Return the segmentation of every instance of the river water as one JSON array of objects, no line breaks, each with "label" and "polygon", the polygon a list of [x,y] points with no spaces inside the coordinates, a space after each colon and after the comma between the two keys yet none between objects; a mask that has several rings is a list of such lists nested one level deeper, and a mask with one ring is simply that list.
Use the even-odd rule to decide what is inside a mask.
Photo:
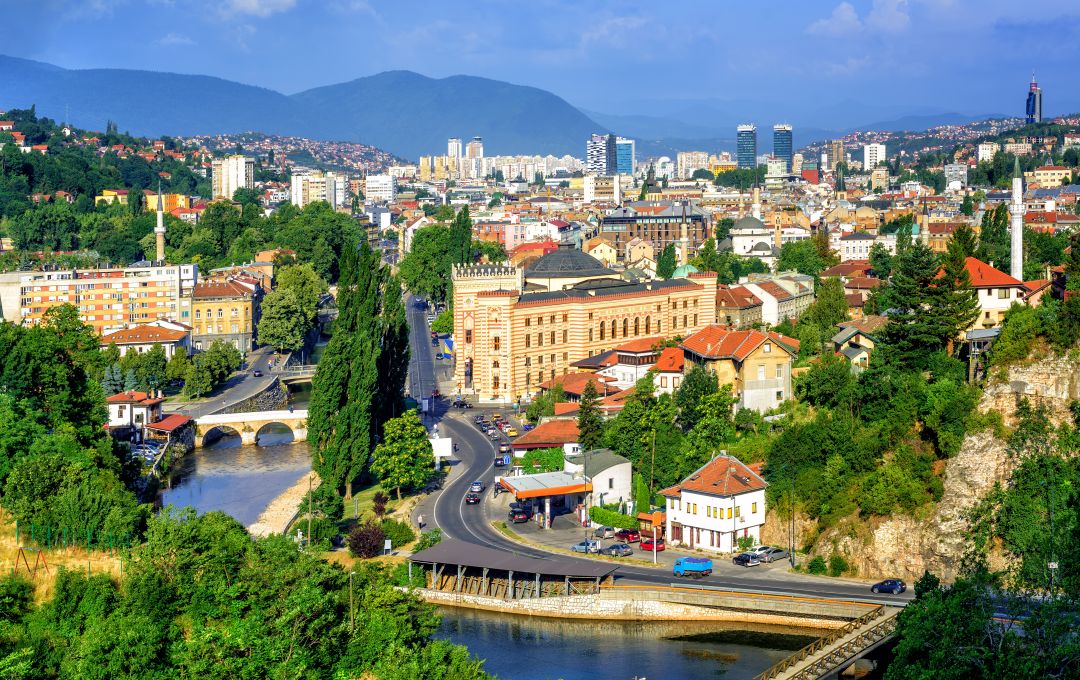
[{"label": "river water", "polygon": [[593,622],[540,618],[453,608],[441,608],[443,619],[437,636],[467,646],[473,655],[485,660],[485,670],[503,680],[649,680],[722,678],[735,680],[752,677],[819,637],[819,632],[806,629],[729,623],[701,622]]}]

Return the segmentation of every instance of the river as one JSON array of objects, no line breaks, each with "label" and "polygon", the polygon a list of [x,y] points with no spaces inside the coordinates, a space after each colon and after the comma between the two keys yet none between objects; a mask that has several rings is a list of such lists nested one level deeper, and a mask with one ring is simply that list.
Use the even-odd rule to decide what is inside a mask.
[{"label": "river", "polygon": [[485,670],[503,680],[663,680],[675,678],[725,678],[737,680],[754,676],[817,638],[821,632],[805,629],[729,623],[679,622],[593,622],[540,618],[453,608],[441,608],[442,624],[436,636],[467,646],[472,655],[485,660]]}]

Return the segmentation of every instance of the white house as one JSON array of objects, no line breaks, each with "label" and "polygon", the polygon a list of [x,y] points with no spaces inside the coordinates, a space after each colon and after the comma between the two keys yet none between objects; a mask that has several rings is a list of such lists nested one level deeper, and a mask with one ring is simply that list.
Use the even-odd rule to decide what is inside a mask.
[{"label": "white house", "polygon": [[130,438],[134,436],[138,441],[144,436],[144,427],[161,419],[161,406],[164,400],[149,393],[133,391],[119,393],[106,398],[109,413],[108,430],[115,436],[122,438]]},{"label": "white house", "polygon": [[632,501],[632,465],[629,460],[607,449],[595,449],[581,454],[565,456],[564,470],[572,474],[581,473],[592,486],[590,505],[605,505]]},{"label": "white house", "polygon": [[597,374],[607,376],[614,379],[609,384],[620,390],[631,387],[653,367],[661,351],[658,346],[664,341],[664,336],[657,336],[636,339],[614,348],[615,354],[615,362],[597,371]]},{"label": "white house", "polygon": [[767,483],[754,471],[733,456],[721,455],[704,465],[679,484],[661,492],[668,500],[666,516],[666,536],[669,543],[719,553],[731,553],[738,550],[737,543],[740,538],[749,537],[755,544],[760,542],[760,532],[765,520],[765,490]]},{"label": "white house", "polygon": [[129,352],[146,353],[156,345],[161,345],[165,352],[166,360],[171,359],[178,351],[190,355],[190,328],[174,322],[166,322],[165,324],[149,323],[118,330],[104,335],[101,340],[101,348],[108,348],[112,343],[118,347],[121,357]]},{"label": "white house", "polygon": [[869,257],[870,249],[876,241],[875,235],[860,231],[853,231],[840,237],[839,241],[841,262],[846,262],[854,260],[867,260]]},{"label": "white house", "polygon": [[973,257],[967,257],[965,265],[973,288],[976,292],[980,308],[980,318],[974,323],[973,328],[995,328],[1002,324],[1005,314],[1014,303],[1026,304],[1025,297],[1028,289],[1021,281]]}]

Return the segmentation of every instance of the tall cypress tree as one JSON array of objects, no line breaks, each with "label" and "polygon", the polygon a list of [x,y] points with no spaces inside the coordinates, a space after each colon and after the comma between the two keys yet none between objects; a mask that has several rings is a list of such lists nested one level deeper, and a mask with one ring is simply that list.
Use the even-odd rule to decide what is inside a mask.
[{"label": "tall cypress tree", "polygon": [[403,293],[400,280],[394,276],[388,278],[383,287],[382,302],[382,314],[381,349],[378,362],[378,372],[380,376],[377,413],[379,430],[381,433],[383,424],[390,419],[401,415],[403,411],[403,398],[410,354],[409,339],[409,327],[405,308],[402,297]]},{"label": "tall cypress tree", "polygon": [[888,311],[889,323],[881,330],[886,358],[909,369],[924,369],[931,355],[946,348],[949,339],[955,332],[955,325],[944,312],[943,299],[948,289],[938,277],[939,267],[935,254],[922,241],[916,241],[895,256],[893,263],[893,273],[888,285],[882,292],[882,307]]},{"label": "tall cypress tree", "polygon": [[385,275],[378,256],[364,243],[358,252],[354,246],[347,246],[342,253],[338,295],[339,317],[335,325],[335,331],[313,380],[313,391],[308,420],[309,440],[313,442],[313,467],[323,480],[351,497],[352,483],[364,472],[373,443],[377,425],[375,409],[378,398],[382,328],[380,292]]},{"label": "tall cypress tree", "polygon": [[586,383],[581,397],[577,422],[579,433],[579,441],[582,451],[587,451],[598,447],[603,438],[603,422],[598,403],[598,394],[594,380],[590,380]]},{"label": "tall cypress tree", "polygon": [[658,278],[665,279],[670,279],[677,268],[677,262],[674,244],[669,243],[661,252],[658,258],[656,274]]},{"label": "tall cypress tree", "polygon": [[978,249],[977,238],[974,232],[970,226],[966,224],[962,224],[956,228],[950,238],[948,245],[950,257],[958,257],[962,260],[968,257],[974,257]]}]

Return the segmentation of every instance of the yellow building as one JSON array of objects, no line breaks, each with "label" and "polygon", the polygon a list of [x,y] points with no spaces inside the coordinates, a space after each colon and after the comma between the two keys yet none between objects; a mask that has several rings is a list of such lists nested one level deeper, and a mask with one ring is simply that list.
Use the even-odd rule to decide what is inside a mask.
[{"label": "yellow building", "polygon": [[262,290],[258,280],[240,276],[207,280],[196,285],[192,294],[192,344],[195,350],[207,350],[216,340],[224,340],[245,354],[253,348]]},{"label": "yellow building", "polygon": [[[184,194],[170,193],[161,194],[164,212],[169,213],[178,208],[187,209],[191,207],[190,197]],[[156,212],[157,208],[157,195],[156,191],[150,190],[144,190],[144,210],[147,212]]]},{"label": "yellow building", "polygon": [[741,408],[750,408],[763,413],[792,397],[792,368],[799,349],[799,342],[777,333],[752,330],[734,330],[721,326],[711,326],[689,336],[680,344],[687,362],[704,366],[716,373],[720,384],[730,384]]},{"label": "yellow building", "polygon": [[565,246],[537,260],[528,270],[510,266],[492,265],[461,266],[453,268],[455,381],[458,393],[472,395],[481,401],[508,403],[537,391],[541,383],[572,371],[572,364],[638,337],[687,335],[715,322],[716,275],[696,274],[688,278],[629,284],[597,259]]},{"label": "yellow building", "polygon": [[129,192],[123,189],[104,189],[101,194],[95,197],[95,206],[102,205],[110,205],[115,203],[123,205],[127,205]]},{"label": "yellow building", "polygon": [[617,261],[618,253],[614,245],[606,239],[599,237],[595,237],[585,242],[582,249],[585,253],[598,260],[605,266],[611,266]]},{"label": "yellow building", "polygon": [[1072,176],[1072,169],[1062,166],[1043,166],[1037,168],[1032,172],[1025,173],[1026,179],[1035,181],[1041,187],[1046,188],[1050,188],[1062,186],[1070,181]]}]

